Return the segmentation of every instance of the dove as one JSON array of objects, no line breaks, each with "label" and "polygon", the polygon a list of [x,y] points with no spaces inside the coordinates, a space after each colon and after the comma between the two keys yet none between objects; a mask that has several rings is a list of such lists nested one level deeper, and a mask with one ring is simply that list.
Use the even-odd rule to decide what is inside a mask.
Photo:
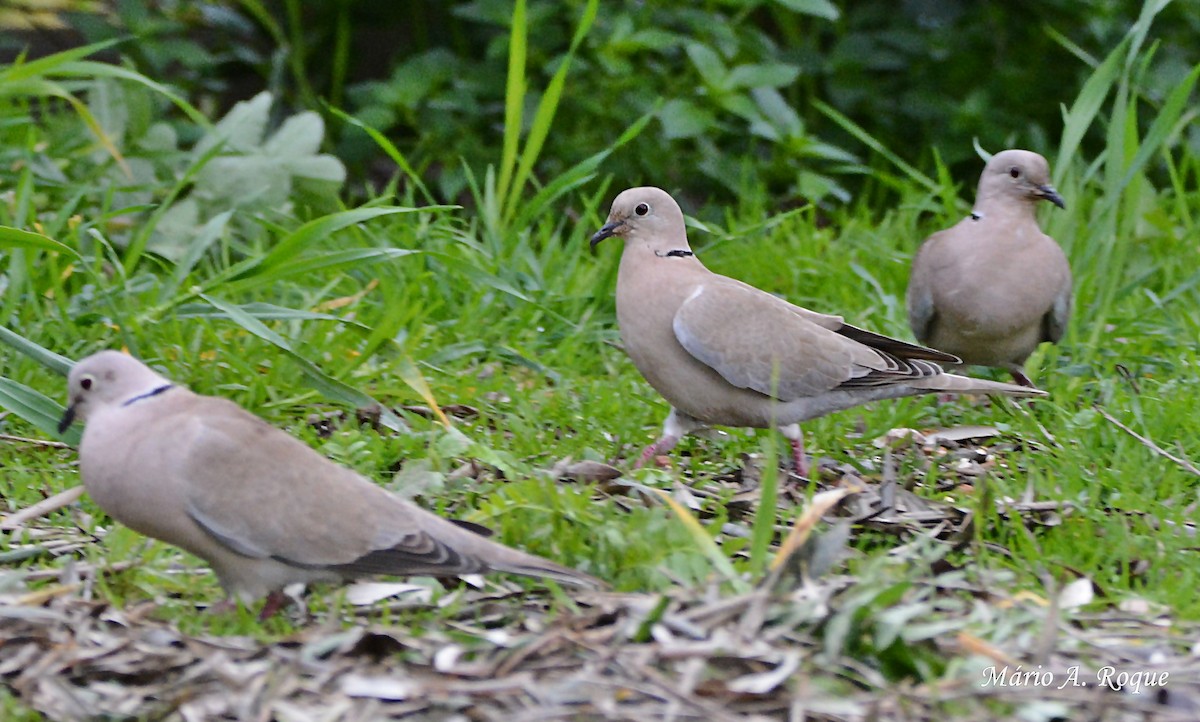
[{"label": "dove", "polygon": [[138,360],[118,351],[102,351],[75,363],[68,377],[69,399],[60,430],[79,420],[85,424],[79,451],[83,485],[98,506],[115,519],[138,532],[179,547],[207,561],[227,594],[226,606],[266,597],[262,616],[270,616],[285,599],[279,591],[291,583],[334,582],[371,574],[448,576],[496,571],[546,578],[577,587],[600,588],[604,584],[593,577],[503,545],[442,518],[388,492],[353,471],[327,459],[313,449],[228,400],[199,394],[168,380]]},{"label": "dove", "polygon": [[1048,162],[1040,155],[1026,150],[1006,150],[993,156],[986,164],[979,183],[976,202],[970,215],[950,228],[933,234],[924,242],[914,257],[906,299],[909,322],[918,342],[961,357],[964,363],[1005,368],[1019,385],[1034,387],[1024,371],[1025,361],[1041,342],[1058,342],[1063,336],[1071,309],[1072,276],[1068,260],[1059,245],[1039,228],[1034,212],[1036,204],[1043,199],[1065,209],[1065,202],[1050,183]]},{"label": "dove", "polygon": [[672,449],[682,436],[714,425],[779,429],[790,442],[797,473],[808,476],[800,422],[871,401],[937,392],[1039,396],[1039,390],[945,373],[938,363],[959,363],[956,356],[880,335],[846,324],[841,317],[810,311],[742,282],[708,270],[689,247],[681,208],[667,192],[655,187],[637,187],[618,194],[604,226],[590,238],[591,249],[610,236],[624,239],[616,290],[616,313],[624,348],[638,370],[671,406],[660,437],[645,449],[635,466]]}]

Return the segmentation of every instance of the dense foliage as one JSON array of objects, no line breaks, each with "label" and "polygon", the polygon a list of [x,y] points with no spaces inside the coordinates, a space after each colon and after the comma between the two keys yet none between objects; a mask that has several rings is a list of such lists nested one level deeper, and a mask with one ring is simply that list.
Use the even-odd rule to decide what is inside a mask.
[{"label": "dense foliage", "polygon": [[[605,165],[624,184],[655,183],[702,199],[765,186],[780,204],[845,201],[872,181],[873,156],[838,121],[843,115],[909,163],[926,164],[933,151],[959,176],[975,169],[974,140],[987,150],[1017,146],[1046,151],[1058,141],[1062,104],[1139,17],[1142,5],[1134,0],[968,3],[898,0],[835,3],[828,0],[728,0],[702,3],[604,2],[574,55],[570,84],[535,170],[547,179],[613,143],[634,120],[649,113],[655,120]],[[509,0],[397,3],[286,0],[282,2],[120,2],[107,12],[65,14],[87,41],[134,36],[118,50],[138,70],[182,89],[199,107],[221,112],[265,86],[292,107],[317,110],[331,120],[326,101],[387,134],[442,200],[461,200],[473,174],[499,159],[499,128],[503,127],[513,5]],[[1147,118],[1200,58],[1200,1],[1182,0],[1163,6],[1140,86]],[[536,0],[527,9],[528,110],[562,64],[587,3]],[[354,129],[334,121],[330,143],[358,175],[380,181],[392,172],[378,163],[373,143]],[[1091,153],[1103,145],[1103,129],[1091,128],[1083,146]],[[1187,142],[1200,143],[1194,128]],[[23,41],[9,38],[10,51]]]}]

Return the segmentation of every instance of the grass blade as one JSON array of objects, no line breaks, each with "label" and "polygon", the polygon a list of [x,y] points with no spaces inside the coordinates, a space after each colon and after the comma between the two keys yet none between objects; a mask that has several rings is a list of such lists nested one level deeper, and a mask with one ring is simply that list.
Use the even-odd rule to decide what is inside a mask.
[{"label": "grass blade", "polygon": [[176,265],[169,280],[164,283],[159,302],[165,301],[173,296],[209,248],[221,237],[233,215],[233,209],[223,212],[212,218],[199,230],[186,251],[184,255]]},{"label": "grass blade", "polygon": [[384,134],[353,116],[335,107],[326,106],[330,113],[348,124],[358,128],[366,133],[388,157],[392,159],[403,172],[407,178],[420,192],[430,204],[436,203],[434,198],[419,175],[412,167],[404,155]]},{"label": "grass blade", "polygon": [[432,212],[459,209],[459,206],[444,205],[442,206],[410,207],[392,206],[358,208],[326,215],[304,224],[282,238],[276,246],[261,259],[261,266],[268,267],[290,261],[302,249],[316,243],[325,237],[346,227],[384,216],[417,212]]},{"label": "grass blade", "polygon": [[506,197],[516,164],[519,139],[521,128],[526,85],[525,71],[527,48],[527,25],[525,0],[516,0],[512,13],[505,101],[505,121],[499,179],[496,188],[496,197],[502,200]]},{"label": "grass blade", "polygon": [[368,395],[324,373],[313,363],[298,353],[285,338],[268,327],[253,315],[242,308],[206,294],[201,294],[201,298],[226,314],[228,318],[248,332],[282,350],[299,364],[311,387],[328,398],[361,408],[376,406],[381,410],[380,423],[394,431],[407,430],[407,425],[391,410]]},{"label": "grass blade", "polygon": [[689,510],[677,501],[666,491],[659,489],[655,489],[664,501],[686,528],[697,547],[702,550],[722,576],[739,592],[749,591],[749,586],[738,574],[727,557],[701,524]]},{"label": "grass blade", "polygon": [[535,114],[533,122],[521,153],[519,164],[507,198],[503,195],[504,189],[500,187],[500,199],[505,203],[503,215],[506,221],[513,217],[523,189],[541,152],[556,113],[570,67],[579,46],[592,26],[598,11],[598,0],[589,0],[568,50],[542,96]]},{"label": "grass blade", "polygon": [[258,267],[255,272],[226,284],[225,290],[229,292],[243,291],[285,278],[331,270],[345,266],[353,266],[415,254],[421,251],[391,248],[361,248],[336,251],[298,258],[269,267]]},{"label": "grass blade", "polygon": [[[1157,153],[1171,135],[1179,130],[1178,122],[1188,108],[1188,102],[1200,74],[1200,65],[1196,65],[1183,81],[1174,87],[1162,107],[1158,112],[1138,146],[1138,150],[1117,187],[1118,190],[1123,190],[1137,173],[1142,169],[1153,155]],[[1114,199],[1109,197],[1110,202]]]},{"label": "grass blade", "polygon": [[79,254],[72,248],[60,242],[41,234],[7,226],[0,226],[0,248],[28,248],[45,250],[67,254],[79,260]]},{"label": "grass blade", "polygon": [[930,191],[936,191],[939,187],[937,183],[903,160],[852,120],[824,102],[815,100],[814,107],[860,141],[879,154],[898,168],[913,181]]},{"label": "grass blade", "polygon": [[1055,164],[1054,183],[1060,185],[1069,165],[1066,161],[1074,157],[1085,134],[1093,122],[1109,92],[1119,75],[1120,61],[1127,49],[1129,41],[1127,37],[1114,49],[1086,80],[1070,109],[1063,111],[1063,131],[1058,153],[1059,162]]},{"label": "grass blade", "polygon": [[36,343],[19,335],[6,327],[0,326],[0,341],[57,373],[66,376],[74,362],[70,359],[47,349]]},{"label": "grass blade", "polygon": [[452,424],[436,400],[429,385],[419,369],[409,356],[406,354],[401,357],[399,371],[401,379],[421,397],[435,415],[438,421],[447,429],[451,428]]}]

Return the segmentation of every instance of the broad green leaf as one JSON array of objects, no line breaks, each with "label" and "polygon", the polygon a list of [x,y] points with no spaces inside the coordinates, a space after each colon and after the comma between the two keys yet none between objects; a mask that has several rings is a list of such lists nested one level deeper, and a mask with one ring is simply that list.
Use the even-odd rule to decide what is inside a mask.
[{"label": "broad green leaf", "polygon": [[709,111],[700,107],[686,99],[673,99],[666,102],[657,115],[662,126],[664,136],[668,139],[691,138],[703,135],[716,125],[715,116]]},{"label": "broad green leaf", "polygon": [[840,10],[829,0],[774,0],[780,5],[796,12],[823,18],[835,22],[840,16]]},{"label": "broad green leaf", "polygon": [[281,125],[262,146],[262,151],[270,155],[278,155],[282,154],[311,156],[319,151],[325,132],[324,122],[319,114],[311,111],[305,111],[289,117]]},{"label": "broad green leaf", "polygon": [[779,63],[773,64],[747,64],[734,67],[727,77],[729,88],[747,88],[778,87],[788,85],[794,82],[801,72],[797,66]]},{"label": "broad green leaf", "polygon": [[804,135],[804,125],[798,114],[787,102],[779,91],[774,88],[756,88],[751,91],[751,96],[757,104],[759,109],[772,126],[781,131],[784,137],[796,138]]},{"label": "broad green leaf", "polygon": [[714,88],[723,90],[727,88],[727,70],[716,51],[703,44],[694,42],[687,45],[686,51],[704,82]]},{"label": "broad green leaf", "polygon": [[63,406],[45,396],[34,389],[7,378],[0,377],[0,406],[15,414],[50,437],[67,437],[73,444],[77,439],[77,431],[69,430],[63,435],[59,434],[57,428],[65,410]]}]

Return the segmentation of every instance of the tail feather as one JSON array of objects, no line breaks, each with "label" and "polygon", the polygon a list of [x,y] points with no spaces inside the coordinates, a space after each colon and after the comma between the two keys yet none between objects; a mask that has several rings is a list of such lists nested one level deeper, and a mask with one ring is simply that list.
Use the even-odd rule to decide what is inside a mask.
[{"label": "tail feather", "polygon": [[605,582],[588,574],[578,571],[543,558],[454,527],[454,543],[467,555],[472,557],[492,571],[504,572],[526,576],[551,579],[563,584],[579,588],[596,590],[609,588]]},{"label": "tail feather", "polygon": [[1039,397],[1048,396],[1048,393],[1039,389],[1008,383],[968,377],[956,374],[945,373],[911,382],[908,386],[925,390],[970,394],[998,394],[1017,397]]},{"label": "tail feather", "polygon": [[534,558],[527,562],[494,562],[489,564],[490,568],[495,571],[548,579],[570,586],[583,589],[596,590],[606,589],[608,585],[601,580],[584,573],[544,560]]}]

